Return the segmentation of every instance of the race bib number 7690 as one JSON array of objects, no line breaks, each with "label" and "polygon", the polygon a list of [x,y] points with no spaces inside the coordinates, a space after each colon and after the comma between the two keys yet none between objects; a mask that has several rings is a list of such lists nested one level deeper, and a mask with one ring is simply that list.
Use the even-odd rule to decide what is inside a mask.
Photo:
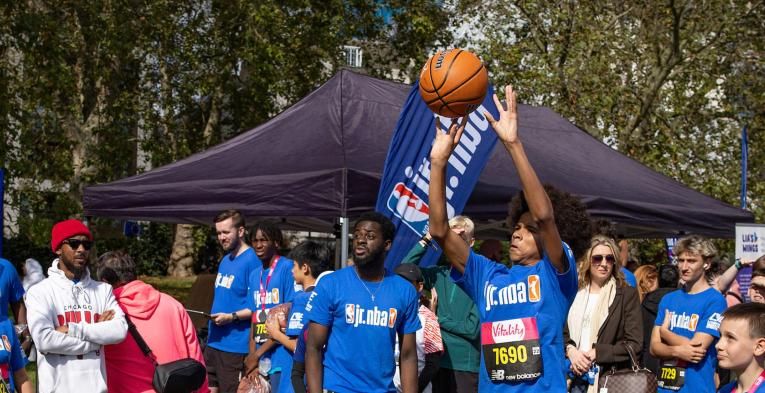
[{"label": "race bib number 7690", "polygon": [[495,382],[504,381],[510,382],[534,380],[542,375],[542,358],[536,319],[535,317],[516,319],[483,323],[481,329],[481,340],[484,363],[490,380]]}]

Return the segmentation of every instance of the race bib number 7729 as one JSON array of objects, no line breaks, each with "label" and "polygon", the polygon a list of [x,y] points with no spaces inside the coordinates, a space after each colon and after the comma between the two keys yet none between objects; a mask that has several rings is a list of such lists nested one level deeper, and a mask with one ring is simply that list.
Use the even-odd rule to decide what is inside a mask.
[{"label": "race bib number 7729", "polygon": [[516,319],[483,323],[481,329],[481,342],[484,361],[489,378],[492,382],[507,381],[511,382],[520,381],[527,381],[536,379],[542,375],[542,358],[536,319],[535,317]]}]

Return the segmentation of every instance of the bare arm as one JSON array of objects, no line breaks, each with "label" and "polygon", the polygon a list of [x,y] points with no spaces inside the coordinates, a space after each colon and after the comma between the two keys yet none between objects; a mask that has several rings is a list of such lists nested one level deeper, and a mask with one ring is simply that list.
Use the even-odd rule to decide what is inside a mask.
[{"label": "bare arm", "polygon": [[[309,324],[308,336],[306,344],[305,364],[306,370],[307,387],[309,392],[319,392],[323,391],[323,371],[322,356],[323,348],[327,341],[329,329],[325,326],[311,321]],[[416,354],[415,356],[415,373],[416,371]]]},{"label": "bare arm", "polygon": [[445,185],[446,169],[450,155],[459,142],[467,121],[466,115],[459,126],[454,120],[447,133],[443,133],[438,126],[438,121],[436,121],[436,137],[430,153],[431,161],[431,176],[429,190],[430,213],[429,218],[429,230],[430,234],[442,248],[448,260],[460,273],[464,273],[465,266],[469,253],[469,245],[449,228],[446,207],[446,196]]},{"label": "bare arm", "polygon": [[20,368],[20,369],[14,372],[14,380],[17,390],[21,393],[34,393],[34,386],[31,380],[29,380],[26,372],[24,368]]},{"label": "bare arm", "polygon": [[294,353],[296,345],[297,339],[291,338],[284,333],[279,326],[279,322],[272,320],[271,323],[266,323],[267,330],[271,338],[283,346],[290,351]]},{"label": "bare arm", "polygon": [[236,320],[231,313],[226,312],[224,313],[216,313],[211,315],[211,318],[214,323],[220,326],[226,325],[231,323],[237,320],[242,321],[249,321],[252,317],[252,312],[249,308],[245,308],[234,312],[237,316]]},{"label": "bare arm", "polygon": [[739,272],[740,268],[753,264],[754,260],[749,260],[745,261],[741,261],[740,267],[735,264],[731,265],[717,280],[715,287],[718,291],[724,294],[729,290],[731,285],[736,278]]},{"label": "bare arm", "polygon": [[16,324],[27,324],[27,310],[23,298],[17,302],[11,302],[10,305],[15,318]]},{"label": "bare arm", "polygon": [[668,345],[677,346],[687,344],[692,341],[687,338],[679,335],[673,332],[672,332],[663,326],[660,329],[660,335],[662,342],[664,342]]},{"label": "bare arm", "polygon": [[654,356],[663,359],[681,359],[689,362],[696,363],[700,362],[706,354],[707,348],[714,342],[714,337],[705,333],[696,333],[691,340],[686,343],[678,345],[669,345],[663,342],[661,336],[661,326],[655,326],[651,334],[650,353]]},{"label": "bare arm", "polygon": [[651,336],[650,347],[649,346],[651,355],[661,359],[671,359],[676,357],[673,351],[671,346],[666,344],[662,342],[660,333],[661,327],[659,326],[654,326]]},{"label": "bare arm", "polygon": [[418,371],[415,333],[403,334],[401,346],[400,360],[401,380],[402,393],[418,393]]},{"label": "bare arm", "polygon": [[544,249],[557,271],[564,274],[569,269],[557,227],[555,223],[552,205],[544,189],[527,157],[518,134],[518,121],[516,95],[511,86],[505,88],[507,107],[505,110],[495,93],[494,102],[500,114],[500,119],[496,121],[488,111],[484,113],[508,152],[511,156],[520,178],[523,190],[531,215],[538,224],[543,241]]},{"label": "bare arm", "polygon": [[251,334],[249,342],[249,353],[245,359],[245,375],[249,375],[258,368],[260,358],[267,352],[278,345],[278,343],[272,339],[269,339],[258,347],[253,339]]}]

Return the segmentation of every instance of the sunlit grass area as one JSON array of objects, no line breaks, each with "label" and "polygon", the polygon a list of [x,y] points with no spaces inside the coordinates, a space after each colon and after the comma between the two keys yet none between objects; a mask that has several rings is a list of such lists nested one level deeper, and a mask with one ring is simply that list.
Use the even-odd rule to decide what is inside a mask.
[{"label": "sunlit grass area", "polygon": [[160,291],[168,294],[172,296],[181,303],[184,303],[189,293],[190,289],[196,278],[195,276],[184,278],[142,276],[139,279],[151,285]]}]

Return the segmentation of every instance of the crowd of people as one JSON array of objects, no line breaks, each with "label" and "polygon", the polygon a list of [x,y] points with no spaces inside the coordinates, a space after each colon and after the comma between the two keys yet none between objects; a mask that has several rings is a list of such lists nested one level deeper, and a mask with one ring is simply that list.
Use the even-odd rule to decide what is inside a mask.
[{"label": "crowd of people", "polygon": [[[51,230],[51,249],[56,255],[45,279],[37,261],[26,261],[23,285],[10,262],[0,259],[0,314],[12,309],[16,327],[6,314],[0,318],[0,392],[154,392],[156,366],[190,358],[206,368],[206,378],[196,388],[198,392],[407,392],[607,392],[599,377],[615,370],[645,367],[656,375],[659,392],[765,392],[765,255],[755,261],[739,261],[721,272],[715,247],[710,240],[693,235],[679,239],[673,250],[678,263],[627,269],[625,247],[609,231],[595,230],[581,201],[571,195],[541,183],[526,156],[518,131],[515,92],[508,86],[505,106],[494,96],[500,117],[484,114],[513,161],[524,190],[510,202],[510,265],[501,263],[501,242],[483,242],[480,252],[474,252],[474,223],[466,216],[447,217],[445,179],[447,163],[464,130],[465,122],[437,131],[430,155],[429,230],[393,271],[385,268],[386,255],[393,245],[395,227],[389,218],[375,211],[361,215],[354,225],[350,266],[332,272],[332,253],[325,245],[312,241],[301,242],[286,256],[279,254],[286,247],[281,230],[272,222],[260,221],[248,229],[243,215],[235,210],[224,210],[213,220],[218,240],[225,253],[217,270],[206,342],[200,343],[187,311],[179,302],[138,279],[134,259],[122,251],[105,252],[90,266],[93,235],[82,222],[72,219],[57,223]],[[742,294],[734,281],[742,266],[752,264],[753,275],[747,293]],[[419,263],[428,248],[436,245],[444,252],[435,266],[420,267]],[[24,368],[30,351],[37,362],[37,387],[33,386]]]}]

